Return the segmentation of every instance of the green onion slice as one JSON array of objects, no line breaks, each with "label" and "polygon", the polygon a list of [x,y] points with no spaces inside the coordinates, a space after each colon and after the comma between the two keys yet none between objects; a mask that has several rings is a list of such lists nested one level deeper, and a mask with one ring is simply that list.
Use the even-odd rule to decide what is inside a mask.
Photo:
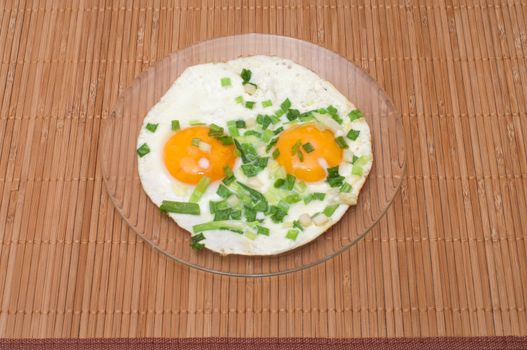
[{"label": "green onion slice", "polygon": [[225,78],[221,78],[221,86],[224,87],[230,87],[231,85],[231,79],[228,77],[223,77]]},{"label": "green onion slice", "polygon": [[199,147],[200,142],[201,144],[201,139],[199,138],[192,138],[191,142],[192,146],[197,147]]},{"label": "green onion slice", "polygon": [[270,100],[264,100],[266,101],[262,101],[262,107],[266,108],[272,106],[272,101]]},{"label": "green onion slice", "polygon": [[202,241],[206,238],[202,233],[198,233],[200,234],[194,235],[192,236],[191,241],[191,247],[196,250],[201,250],[204,248],[204,244],[200,243]]},{"label": "green onion slice", "polygon": [[172,120],[171,123],[171,129],[174,131],[176,131],[180,129],[180,121],[178,120]]},{"label": "green onion slice", "polygon": [[286,238],[290,239],[291,240],[296,240],[299,233],[299,230],[295,229],[291,229],[287,231]]},{"label": "green onion slice", "polygon": [[153,133],[154,132],[155,132],[159,124],[157,124],[147,123],[146,127],[145,128],[149,131]]},{"label": "green onion slice", "polygon": [[346,136],[347,136],[347,138],[353,141],[355,141],[358,137],[360,133],[360,131],[358,130],[350,129]]},{"label": "green onion slice", "polygon": [[352,111],[348,114],[348,116],[350,119],[350,121],[353,121],[359,119],[363,117],[363,112],[358,109],[356,109]]},{"label": "green onion slice", "polygon": [[345,149],[349,148],[349,147],[346,141],[343,136],[339,136],[335,138],[335,141],[337,144],[341,149]]},{"label": "green onion slice", "polygon": [[199,224],[193,226],[193,230],[195,233],[213,230],[225,230],[243,234],[244,230],[242,225],[238,222],[234,221],[213,221]]},{"label": "green onion slice", "polygon": [[143,157],[150,152],[150,150],[149,146],[145,143],[143,143],[136,151],[139,156],[139,157]]},{"label": "green onion slice", "polygon": [[182,202],[163,200],[160,209],[163,212],[175,213],[195,215],[200,215],[200,206],[196,203]]},{"label": "green onion slice", "polygon": [[314,148],[311,143],[308,142],[303,145],[302,146],[303,149],[308,153],[310,153],[314,151]]},{"label": "green onion slice", "polygon": [[243,81],[243,83],[249,82],[251,78],[252,74],[253,73],[249,70],[244,68],[241,73],[240,75]]},{"label": "green onion slice", "polygon": [[339,206],[339,204],[333,204],[335,205],[330,205],[326,207],[323,211],[324,215],[328,216],[326,217],[331,217],[336,210]]},{"label": "green onion slice", "polygon": [[189,201],[194,203],[198,202],[201,197],[202,197],[209,185],[212,179],[206,176],[202,176],[200,180],[196,186],[193,192],[190,197]]}]

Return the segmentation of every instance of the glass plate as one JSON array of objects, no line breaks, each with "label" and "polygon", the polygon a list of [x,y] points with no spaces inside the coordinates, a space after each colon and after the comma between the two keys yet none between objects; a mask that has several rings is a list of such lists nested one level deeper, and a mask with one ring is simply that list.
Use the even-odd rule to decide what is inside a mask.
[{"label": "glass plate", "polygon": [[[178,262],[198,269],[220,274],[239,276],[269,276],[300,270],[323,262],[344,251],[361,239],[379,220],[390,205],[401,184],[405,165],[404,138],[400,116],[387,96],[375,81],[357,66],[335,53],[311,43],[286,37],[258,34],[247,34],[220,38],[202,42],[176,52],[156,64],[140,75],[119,99],[111,115],[104,119],[102,129],[103,133],[100,154],[105,185],[113,203],[124,219],[137,234],[155,249]],[[357,206],[350,208],[340,221],[312,242],[289,252],[270,257],[222,256],[209,250],[195,251],[189,245],[190,235],[164,214],[151,202],[142,188],[137,169],[136,140],[144,117],[152,106],[157,103],[176,79],[187,67],[203,63],[224,61],[255,54],[271,55],[287,58],[312,70],[330,82],[354,104],[364,112],[371,129],[374,161],[372,170],[360,194]]]}]

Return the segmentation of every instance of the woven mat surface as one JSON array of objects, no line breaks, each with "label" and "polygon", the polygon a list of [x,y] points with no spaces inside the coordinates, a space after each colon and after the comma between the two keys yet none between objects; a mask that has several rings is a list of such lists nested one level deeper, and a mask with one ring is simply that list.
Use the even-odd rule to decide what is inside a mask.
[{"label": "woven mat surface", "polygon": [[[390,337],[527,335],[527,1],[518,0],[405,0],[311,1],[285,0],[131,1],[88,0],[70,1],[13,0],[0,3],[0,336],[12,338],[45,337],[339,337]],[[276,33],[311,41],[339,53],[364,68],[382,86],[402,113],[407,153],[407,175],[390,211],[364,240],[332,261],[298,273],[263,279],[225,278],[189,269],[153,251],[133,234],[111,205],[103,187],[97,156],[101,119],[108,116],[119,94],[141,72],[173,51],[213,37],[246,32]]]},{"label": "woven mat surface", "polygon": [[505,337],[421,338],[364,338],[360,339],[296,338],[190,338],[168,339],[155,338],[113,339],[50,339],[0,340],[0,350],[24,349],[33,350],[47,349],[66,350],[74,349],[87,350],[116,350],[127,349],[154,350],[158,349],[211,350],[238,350],[261,349],[284,350],[317,350],[323,348],[329,350],[342,350],[346,349],[363,350],[442,350],[446,349],[459,350],[524,350],[527,337],[519,337],[503,336]]}]

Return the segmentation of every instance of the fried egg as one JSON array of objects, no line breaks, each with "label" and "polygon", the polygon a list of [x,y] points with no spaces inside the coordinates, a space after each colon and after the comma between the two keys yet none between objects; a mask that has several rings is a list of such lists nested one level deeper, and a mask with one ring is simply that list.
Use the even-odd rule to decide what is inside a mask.
[{"label": "fried egg", "polygon": [[287,59],[265,56],[250,56],[222,63],[201,64],[187,68],[145,117],[137,141],[138,170],[142,185],[149,198],[180,226],[192,235],[191,246],[198,250],[206,248],[222,254],[263,255],[279,254],[310,242],[340,220],[350,206],[356,204],[373,162],[370,131],[363,114],[332,85],[308,69]]}]

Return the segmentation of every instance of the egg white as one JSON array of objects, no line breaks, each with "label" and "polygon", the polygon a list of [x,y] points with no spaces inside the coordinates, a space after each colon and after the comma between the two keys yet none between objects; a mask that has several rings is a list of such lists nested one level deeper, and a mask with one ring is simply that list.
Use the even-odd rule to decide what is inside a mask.
[{"label": "egg white", "polygon": [[[177,119],[183,128],[189,127],[191,121],[199,121],[208,124],[214,123],[227,129],[227,120],[245,120],[251,126],[258,114],[271,114],[279,108],[281,102],[288,98],[294,108],[303,112],[333,105],[344,120],[339,130],[334,130],[336,136],[343,135],[351,128],[361,131],[356,141],[347,140],[350,148],[345,150],[344,156],[353,154],[357,156],[372,155],[370,128],[363,117],[352,122],[345,116],[356,108],[335,87],[310,70],[287,59],[265,56],[250,56],[222,63],[212,63],[193,66],[186,69],[156,105],[147,113],[137,140],[137,146],[147,143],[151,152],[138,160],[138,170],[143,188],[152,201],[158,206],[165,200],[186,202],[195,187],[175,180],[166,170],[163,160],[163,150],[165,143],[172,134],[171,121]],[[285,237],[292,221],[304,213],[312,215],[320,212],[328,205],[339,201],[338,190],[333,189],[323,180],[308,184],[307,192],[323,192],[327,194],[324,201],[313,201],[306,205],[303,201],[291,205],[283,223],[274,223],[266,216],[263,226],[270,228],[270,236],[258,235],[254,241],[231,231],[210,231],[202,232],[206,238],[203,242],[207,248],[222,254],[265,255],[279,254],[307,243],[319,236],[343,216],[350,205],[341,204],[326,224],[320,226],[312,225],[301,231],[295,241]],[[181,228],[191,232],[194,225],[214,220],[209,210],[209,201],[222,199],[215,193],[221,181],[212,183],[199,201],[201,215],[169,214]],[[363,176],[352,175],[352,166],[343,161],[338,171],[352,186],[353,205],[372,167],[372,159],[363,168]],[[240,73],[243,68],[253,71],[251,81],[258,85],[256,92],[250,97],[244,90]],[[255,177],[261,185],[256,189],[264,194],[274,184],[267,167]],[[240,170],[241,160],[237,159],[233,170],[237,179],[244,183],[251,182]],[[256,102],[252,110],[234,100],[239,96]],[[231,78],[231,87],[221,87],[220,80],[225,77]],[[149,123],[159,125],[153,134],[144,127]],[[264,108],[260,102],[271,99],[273,107]],[[281,122],[288,122],[284,115]]]}]

